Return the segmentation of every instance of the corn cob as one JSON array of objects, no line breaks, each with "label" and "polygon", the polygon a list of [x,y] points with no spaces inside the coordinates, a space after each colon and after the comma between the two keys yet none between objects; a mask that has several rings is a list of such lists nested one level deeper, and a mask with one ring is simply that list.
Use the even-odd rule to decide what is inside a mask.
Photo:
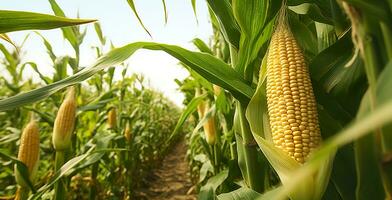
[{"label": "corn cob", "polygon": [[130,142],[131,142],[132,137],[131,132],[131,127],[129,122],[127,122],[126,125],[124,132],[124,135],[127,141]]},{"label": "corn cob", "polygon": [[110,109],[108,113],[108,125],[110,129],[115,129],[116,127],[117,121],[117,117],[116,108],[114,107]]},{"label": "corn cob", "polygon": [[[199,119],[202,119],[204,116],[205,109],[205,105],[204,102],[203,102],[199,103],[199,104],[197,108],[197,112],[198,112]],[[196,88],[195,92],[195,96],[198,97],[202,95],[199,88]]]},{"label": "corn cob", "polygon": [[267,102],[273,141],[276,146],[280,148],[297,161],[303,164],[310,152],[318,146],[321,140],[316,103],[307,66],[303,55],[285,20],[281,20],[272,36],[267,58]]},{"label": "corn cob", "polygon": [[[207,143],[211,145],[214,145],[216,141],[216,133],[215,120],[215,116],[210,116],[210,118],[208,118],[207,123],[206,121],[203,125],[203,128],[204,130]],[[208,105],[207,105],[205,109],[205,112],[207,112],[209,108]]]},{"label": "corn cob", "polygon": [[76,115],[76,105],[75,90],[72,86],[68,91],[66,96],[58,111],[54,124],[53,137],[52,139],[53,145],[56,151],[62,151],[67,149],[70,148],[71,144],[71,138],[74,127]]},{"label": "corn cob", "polygon": [[[39,157],[39,147],[40,143],[39,134],[39,129],[34,119],[31,119],[31,120],[24,129],[20,140],[20,143],[18,155],[18,159],[26,165],[29,173],[29,177],[31,181],[33,181],[35,176],[38,165]],[[17,170],[15,168],[15,172],[16,182],[22,187],[28,187],[26,183],[23,180],[23,179]]]},{"label": "corn cob", "polygon": [[[216,140],[216,132],[215,121],[214,116],[211,116],[203,125],[203,127],[205,134],[206,139],[208,144],[212,145],[215,144]],[[206,102],[202,102],[198,105],[197,109],[199,118],[199,120],[203,119],[206,113],[209,109],[208,103]],[[199,88],[196,88],[195,96],[197,97],[202,95]]]}]

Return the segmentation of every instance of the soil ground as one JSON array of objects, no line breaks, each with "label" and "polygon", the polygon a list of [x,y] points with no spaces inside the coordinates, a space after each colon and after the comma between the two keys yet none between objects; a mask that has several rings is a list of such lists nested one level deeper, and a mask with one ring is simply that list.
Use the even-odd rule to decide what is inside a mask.
[{"label": "soil ground", "polygon": [[193,191],[192,184],[190,180],[188,164],[185,158],[187,148],[184,141],[180,141],[168,154],[164,159],[161,166],[153,170],[151,177],[148,177],[148,186],[142,189],[139,194],[140,199],[157,200],[196,200],[196,196]]}]

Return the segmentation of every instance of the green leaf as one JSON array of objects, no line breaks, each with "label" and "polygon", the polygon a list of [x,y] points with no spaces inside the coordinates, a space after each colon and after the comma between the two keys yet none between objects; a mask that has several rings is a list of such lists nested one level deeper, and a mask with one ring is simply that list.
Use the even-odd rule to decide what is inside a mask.
[{"label": "green leaf", "polygon": [[201,187],[200,192],[198,196],[198,199],[211,199],[213,200],[215,195],[214,195],[216,190],[227,178],[229,173],[228,170],[223,170],[223,171],[212,177],[211,177],[205,185]]},{"label": "green leaf", "polygon": [[236,64],[235,68],[238,72],[243,73],[244,78],[249,81],[253,79],[254,68],[260,66],[260,60],[256,61],[260,55],[260,51],[263,45],[269,40],[273,30],[273,20],[270,19],[276,15],[277,11],[271,8],[279,7],[281,1],[248,0],[244,1],[240,0],[233,0],[233,11],[236,19],[238,23],[241,28],[241,32],[240,47],[238,53],[238,63],[233,63]]},{"label": "green leaf", "polygon": [[260,75],[257,89],[249,103],[246,110],[246,117],[249,123],[252,133],[257,134],[260,136],[269,140],[271,139],[271,132],[269,124],[268,117],[267,109],[265,80],[266,76],[266,62],[263,62]]},{"label": "green leaf", "polygon": [[196,7],[196,0],[191,0],[192,7],[196,20],[197,24],[198,22],[197,14]]},{"label": "green leaf", "polygon": [[207,95],[208,94],[205,94],[198,97],[193,98],[188,104],[184,111],[182,113],[171,135],[168,140],[169,142],[170,140],[170,139],[174,137],[183,125],[186,120],[192,113],[196,111],[197,107],[203,100]]},{"label": "green leaf", "polygon": [[[390,151],[391,143],[388,139],[392,138],[390,135],[391,123],[389,123],[381,129],[379,129],[364,137],[355,142],[355,154],[358,179],[358,183],[356,192],[358,199],[377,198],[385,198],[384,188],[382,181],[382,176],[387,174],[390,176],[389,168],[383,170],[388,173],[383,174],[382,170],[382,166],[379,161],[381,152],[386,152]],[[390,77],[392,73],[392,61],[383,70],[377,83],[376,99],[377,101],[376,107],[379,107],[392,99],[392,95],[390,95],[390,88],[388,88],[392,83]],[[371,104],[370,95],[369,91],[364,96],[357,117],[360,119],[369,114],[371,110]],[[378,134],[381,134],[382,148],[379,147]]]},{"label": "green leaf", "polygon": [[213,54],[212,50],[208,47],[208,45],[203,42],[205,41],[200,40],[202,39],[196,38],[192,40],[193,44],[202,52],[207,53],[213,55]]},{"label": "green leaf", "polygon": [[143,23],[136,10],[136,8],[133,0],[127,0],[128,3],[134,13],[138,20],[140,24],[150,37],[152,37],[152,36],[148,30]]},{"label": "green leaf", "polygon": [[232,6],[229,0],[207,0],[208,5],[215,15],[216,18],[220,25],[220,30],[221,28],[222,33],[226,40],[227,41],[237,49],[239,48],[239,42],[240,34],[239,27],[237,24],[232,11]]},{"label": "green leaf", "polygon": [[40,72],[36,63],[31,62],[27,62],[23,64],[24,66],[27,65],[31,66],[32,69],[39,75],[40,79],[44,81],[47,85],[48,84],[52,83],[52,81],[49,77],[45,76]]},{"label": "green leaf", "polygon": [[388,9],[385,9],[385,4],[383,1],[367,2],[369,1],[359,0],[347,0],[346,2],[358,8],[368,15],[372,17],[375,20],[381,20],[385,22],[387,24],[392,24],[392,21],[390,17],[390,12],[388,12]]},{"label": "green leaf", "polygon": [[166,0],[162,0],[163,8],[164,8],[164,12],[165,24],[167,24],[168,17],[166,4],[165,1]]},{"label": "green leaf", "polygon": [[106,39],[103,35],[102,30],[100,23],[96,22],[95,24],[94,22],[94,28],[97,35],[102,45],[104,45],[106,43]]},{"label": "green leaf", "polygon": [[22,162],[12,156],[8,155],[7,151],[4,149],[0,149],[0,157],[2,157],[13,162],[15,165],[15,167],[16,173],[20,173],[19,174],[15,176],[17,176],[23,179],[21,181],[26,184],[29,188],[30,189],[35,193],[36,191],[29,177],[30,177],[27,166]]},{"label": "green leaf", "polygon": [[[241,188],[228,193],[225,193],[218,196],[218,200],[269,200],[273,199],[277,200],[275,197],[278,192],[279,194],[281,189],[282,191],[282,187],[280,186],[273,189],[262,194],[260,194],[255,191],[248,188],[244,187]],[[285,198],[280,199],[283,200],[287,198]]]},{"label": "green leaf", "polygon": [[293,174],[288,182],[284,185],[284,189],[280,193],[276,195],[276,198],[283,197],[290,192],[295,191],[298,184],[300,182],[305,178],[311,175],[314,171],[318,169],[326,163],[322,162],[327,158],[334,152],[336,148],[343,146],[349,143],[370,133],[379,127],[385,124],[392,122],[392,112],[389,111],[392,110],[392,100],[388,100],[385,104],[377,108],[371,113],[358,120],[357,120],[348,126],[342,131],[324,142],[322,146],[315,152],[310,160]]},{"label": "green leaf", "polygon": [[73,158],[71,159],[62,166],[59,170],[55,172],[54,176],[49,180],[49,182],[40,188],[38,190],[35,194],[29,197],[29,200],[41,199],[41,196],[48,190],[58,181],[63,177],[70,173],[77,165],[86,159],[89,155],[93,153],[93,151],[94,147],[92,147],[84,154]]},{"label": "green leaf", "polygon": [[[77,30],[73,29],[73,27],[64,27],[66,28],[62,28],[62,31],[65,39],[69,41],[69,42],[75,50],[76,51],[78,51],[79,45],[78,37],[77,34],[78,34]],[[55,0],[49,0],[49,2],[53,11],[56,16],[65,17],[66,17],[65,14],[58,4],[57,4]]]},{"label": "green leaf", "polygon": [[199,176],[199,183],[202,183],[205,179],[207,176],[208,172],[214,173],[213,172],[214,170],[212,165],[210,161],[209,160],[205,162],[204,162],[200,169]]},{"label": "green leaf", "polygon": [[49,55],[53,62],[53,64],[55,60],[57,56],[56,56],[50,43],[43,35],[38,32],[34,32],[41,37],[43,41],[46,48],[47,52]]},{"label": "green leaf", "polygon": [[[376,100],[377,98],[377,105],[381,105],[388,101],[388,100],[392,99],[392,92],[391,94],[390,90],[392,87],[392,82],[390,77],[392,76],[392,61],[389,61],[389,62],[385,67],[381,74],[380,73],[379,79],[377,83],[377,94]],[[391,135],[392,128],[392,124],[388,124],[388,125],[383,127],[382,142],[383,147],[383,151],[384,153],[388,152],[392,152],[392,133]]]},{"label": "green leaf", "polygon": [[114,49],[110,52],[97,60],[95,64],[90,67],[84,69],[75,74],[64,79],[43,87],[5,99],[0,100],[0,111],[12,109],[44,99],[59,90],[72,85],[80,83],[105,68],[122,63],[136,51],[142,48],[153,50],[161,50],[166,52],[181,61],[185,63],[196,72],[213,83],[231,92],[233,96],[242,101],[247,102],[253,94],[253,89],[243,80],[239,74],[222,61],[208,54],[190,51],[177,46],[147,42],[136,42],[120,48]]},{"label": "green leaf", "polygon": [[16,31],[37,29],[41,30],[45,30],[63,27],[70,26],[78,25],[93,22],[97,20],[79,19],[72,19],[44,14],[28,12],[20,11],[16,11],[0,10],[0,33],[4,33]]},{"label": "green leaf", "polygon": [[3,33],[4,34],[0,34],[0,39],[1,39],[9,43],[15,47],[16,50],[17,48],[17,46],[16,45],[7,34]]},{"label": "green leaf", "polygon": [[290,11],[289,13],[288,11],[289,17],[288,18],[291,30],[296,40],[307,58],[312,57],[317,54],[318,50],[317,42],[317,38],[316,34],[311,31],[302,21],[300,21],[297,15]]}]

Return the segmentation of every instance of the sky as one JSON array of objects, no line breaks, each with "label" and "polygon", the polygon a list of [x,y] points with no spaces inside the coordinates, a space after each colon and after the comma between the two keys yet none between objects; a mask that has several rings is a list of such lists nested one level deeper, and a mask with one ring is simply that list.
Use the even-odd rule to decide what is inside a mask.
[{"label": "sky", "polygon": [[[198,24],[191,5],[191,0],[166,0],[166,4],[168,13],[168,21],[166,25],[164,22],[164,16],[162,0],[135,0],[135,6],[143,22],[152,35],[152,38],[143,30],[129,6],[126,0],[57,0],[57,2],[69,18],[76,18],[79,12],[80,18],[96,19],[100,22],[104,35],[117,47],[138,41],[151,41],[177,45],[192,50],[196,50],[191,41],[196,37],[201,39],[207,43],[212,34],[212,28],[209,19],[208,10],[205,1],[196,1]],[[166,53],[158,51],[139,50],[132,56],[127,61],[130,67],[127,71],[142,74],[149,80],[152,87],[162,92],[178,105],[181,105],[184,96],[177,90],[178,86],[174,81],[175,78],[182,80],[188,75],[187,71],[178,65],[178,61]],[[24,58],[25,61],[34,61],[42,72],[52,73],[51,61],[39,36],[31,34],[23,46]],[[6,10],[15,10],[36,12],[49,14],[53,14],[48,0],[13,0],[1,2],[1,9]],[[81,66],[89,66],[96,60],[94,51],[91,47],[99,44],[99,40],[95,33],[93,24],[80,26],[83,29],[87,28],[87,34],[81,48]],[[39,31],[52,45],[57,56],[68,55],[74,55],[72,47],[63,38],[60,29],[52,30]],[[25,37],[30,31],[17,32],[9,33],[10,38],[17,44],[21,44]]]}]

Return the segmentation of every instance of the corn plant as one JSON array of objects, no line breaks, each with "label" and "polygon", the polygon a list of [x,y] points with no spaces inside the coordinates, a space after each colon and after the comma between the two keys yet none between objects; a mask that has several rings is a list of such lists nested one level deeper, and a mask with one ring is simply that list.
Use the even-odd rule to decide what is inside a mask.
[{"label": "corn plant", "polygon": [[[392,118],[392,103],[389,89],[391,70],[391,19],[392,5],[390,1],[380,0],[370,4],[364,0],[310,1],[221,0],[217,1],[207,0],[212,22],[220,39],[216,45],[224,49],[219,56],[205,51],[197,52],[172,45],[149,42],[136,42],[112,50],[98,59],[95,63],[66,78],[36,89],[0,100],[0,111],[9,110],[40,101],[66,87],[77,84],[108,67],[119,65],[139,49],[161,50],[176,58],[193,73],[222,88],[234,99],[232,127],[228,127],[235,135],[237,165],[241,172],[241,179],[234,179],[235,169],[224,170],[209,179],[203,187],[201,195],[204,199],[348,199],[391,199],[391,138],[389,131]],[[0,13],[8,20],[0,22],[1,33],[32,28],[46,29],[62,26],[61,22],[45,24],[40,21],[16,21],[22,15],[49,17],[36,14],[8,11]],[[192,112],[196,111],[201,99],[197,97],[190,101],[173,134]],[[127,2],[141,23],[134,1]],[[294,108],[280,103],[293,99]],[[92,151],[87,150],[85,156],[75,158],[75,162],[86,158]],[[290,73],[290,68],[295,60],[296,71]],[[318,134],[317,115],[319,119],[321,139]],[[144,137],[145,141],[151,142],[152,137]],[[140,147],[141,151],[150,152],[147,148]],[[288,91],[284,84],[290,80]],[[139,162],[146,162],[151,159],[143,158]]]}]

